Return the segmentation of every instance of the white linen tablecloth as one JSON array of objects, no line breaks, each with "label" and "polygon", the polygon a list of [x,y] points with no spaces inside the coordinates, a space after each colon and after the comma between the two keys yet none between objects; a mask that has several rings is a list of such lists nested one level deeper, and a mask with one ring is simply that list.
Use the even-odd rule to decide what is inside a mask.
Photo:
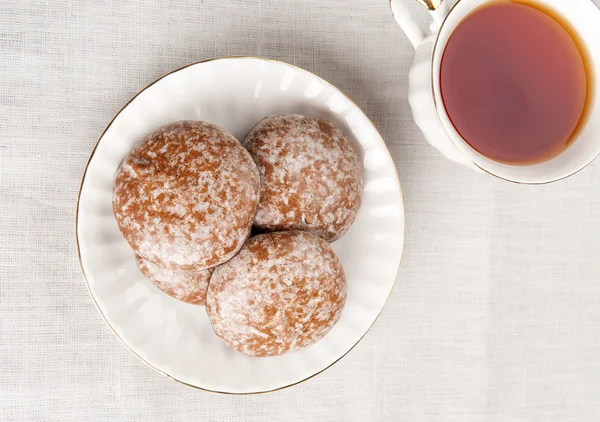
[{"label": "white linen tablecloth", "polygon": [[[600,160],[569,180],[542,187],[512,185],[448,162],[426,143],[413,122],[407,100],[407,78],[414,51],[392,19],[387,0],[186,0],[154,2],[145,0],[0,0],[0,420],[221,421],[595,421],[600,419]],[[129,352],[106,326],[88,294],[78,264],[74,233],[76,199],[83,170],[96,140],[115,113],[133,95],[158,76],[193,61],[223,55],[262,56],[282,60],[307,69],[330,81],[353,98],[379,128],[393,155],[403,187],[407,219],[405,250],[400,276],[385,311],[363,341],[341,361],[317,377],[289,389],[265,395],[227,396],[202,392],[178,384],[153,371]],[[427,15],[414,4],[420,22],[425,26]]]}]

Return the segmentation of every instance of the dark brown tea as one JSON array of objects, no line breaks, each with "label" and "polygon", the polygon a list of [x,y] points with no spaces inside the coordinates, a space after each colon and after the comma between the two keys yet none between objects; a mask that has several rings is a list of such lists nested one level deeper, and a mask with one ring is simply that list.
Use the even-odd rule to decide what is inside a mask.
[{"label": "dark brown tea", "polygon": [[449,39],[442,58],[440,82],[444,106],[454,126],[466,142],[483,155],[497,161],[514,164],[532,164],[550,159],[564,151],[574,138],[584,116],[589,85],[585,57],[575,35],[560,18],[539,7],[534,3],[513,1],[498,1],[480,7],[467,16],[455,29]]}]

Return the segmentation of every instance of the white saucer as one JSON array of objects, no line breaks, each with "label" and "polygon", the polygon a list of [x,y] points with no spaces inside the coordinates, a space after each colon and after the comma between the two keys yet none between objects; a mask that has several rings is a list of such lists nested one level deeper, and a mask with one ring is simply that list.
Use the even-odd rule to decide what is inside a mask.
[{"label": "white saucer", "polygon": [[[331,84],[306,71],[284,63],[256,58],[239,57],[214,59],[190,65],[170,73],[145,88],[121,110],[105,130],[92,153],[83,178],[77,208],[77,238],[80,261],[91,295],[109,326],[131,351],[156,370],[182,383],[205,390],[227,393],[255,393],[275,390],[298,383],[324,370],[342,357],[360,341],[380,314],[395,283],[402,255],[404,232],[404,215],[400,185],[394,163],[379,133],[358,106]],[[271,358],[252,358],[228,349],[213,332],[203,307],[188,305],[166,296],[143,277],[137,268],[133,252],[121,235],[113,216],[111,200],[114,175],[120,163],[137,141],[163,124],[182,119],[204,120],[222,126],[240,139],[258,122],[266,116],[285,113],[299,113],[328,119],[341,128],[353,143],[363,160],[365,172],[364,199],[358,218],[347,234],[333,245],[343,263],[349,286],[347,305],[340,320],[333,330],[315,345],[305,350]]]}]

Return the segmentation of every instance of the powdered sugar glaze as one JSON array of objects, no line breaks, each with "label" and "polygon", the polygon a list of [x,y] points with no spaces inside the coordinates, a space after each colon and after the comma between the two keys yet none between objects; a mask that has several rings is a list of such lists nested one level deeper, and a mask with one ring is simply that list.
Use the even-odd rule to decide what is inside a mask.
[{"label": "powdered sugar glaze", "polygon": [[213,274],[207,294],[207,311],[215,333],[232,348],[248,355],[261,357],[278,355],[312,345],[330,331],[340,317],[346,300],[347,290],[346,278],[340,261],[327,242],[306,232],[292,231],[263,234],[251,238],[236,257],[217,268]]},{"label": "powdered sugar glaze", "polygon": [[215,266],[230,259],[242,246],[249,234],[259,199],[259,173],[249,154],[231,134],[213,124],[197,121],[181,121],[163,126],[136,145],[117,171],[113,194],[113,210],[120,229],[127,241],[140,256],[164,268],[191,270],[200,270]]},{"label": "powdered sugar glaze", "polygon": [[136,255],[136,262],[142,274],[158,288],[163,292],[172,297],[183,302],[199,305],[204,305],[206,300],[206,294],[213,269],[199,270],[175,270],[163,268]]},{"label": "powdered sugar glaze", "polygon": [[247,136],[244,143],[258,166],[261,177],[261,198],[254,225],[269,231],[298,229],[308,231],[330,242],[336,240],[344,234],[354,221],[361,205],[363,181],[363,169],[359,158],[342,131],[326,120],[294,114],[272,116],[261,121]]}]

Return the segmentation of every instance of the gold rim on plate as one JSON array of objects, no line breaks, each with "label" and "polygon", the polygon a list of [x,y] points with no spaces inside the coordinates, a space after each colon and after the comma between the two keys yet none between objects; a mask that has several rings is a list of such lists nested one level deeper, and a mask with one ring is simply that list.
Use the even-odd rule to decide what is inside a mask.
[{"label": "gold rim on plate", "polygon": [[[246,393],[236,393],[207,389],[184,382],[155,367],[139,355],[118,335],[105,316],[91,291],[82,261],[79,240],[78,224],[80,201],[81,194],[89,165],[102,139],[114,121],[125,108],[143,92],[164,78],[186,68],[200,64],[219,60],[242,59],[253,59],[285,65],[297,70],[308,73],[338,91],[352,104],[364,114],[358,105],[343,92],[329,82],[311,72],[291,64],[267,58],[252,56],[224,56],[202,60],[188,64],[173,70],[156,79],[142,89],[123,105],[119,111],[115,114],[98,139],[87,161],[79,188],[76,208],[75,223],[75,237],[79,264],[88,292],[101,316],[113,333],[127,349],[153,370],[183,385],[207,392],[231,395],[253,395],[279,391],[297,385],[315,377],[333,366],[354,349],[371,329],[380,316],[388,302],[398,277],[404,249],[405,217],[404,212],[403,239],[398,268],[390,292],[376,318],[366,331],[352,347],[332,363],[323,369],[299,381],[284,386],[269,390]],[[384,140],[383,145],[391,161],[394,165],[400,197],[403,205],[403,197],[398,173],[391,155]],[[365,114],[368,122],[383,142],[383,138],[373,123]]]}]

